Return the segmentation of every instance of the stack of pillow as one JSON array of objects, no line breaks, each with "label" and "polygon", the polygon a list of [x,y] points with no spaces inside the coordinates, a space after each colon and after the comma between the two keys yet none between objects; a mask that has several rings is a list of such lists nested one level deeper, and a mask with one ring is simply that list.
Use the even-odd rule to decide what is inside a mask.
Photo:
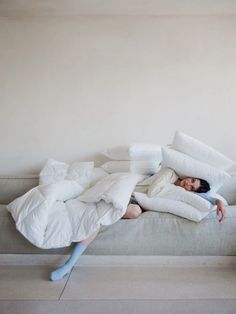
[{"label": "stack of pillow", "polygon": [[228,172],[230,168],[234,166],[235,162],[216,150],[200,141],[182,132],[178,131],[175,134],[171,147],[169,148],[166,147],[162,148],[162,156],[163,158],[162,167],[168,167],[174,169],[177,174],[181,177],[194,177],[203,179],[209,182],[212,191],[216,192],[225,182],[230,176]]},{"label": "stack of pillow", "polygon": [[105,163],[101,166],[105,171],[109,173],[126,172],[136,173],[144,175],[151,175],[158,172],[162,158],[162,153],[160,145],[150,144],[134,144],[123,146],[119,146],[108,149],[102,153],[111,160]]},{"label": "stack of pillow", "polygon": [[[175,135],[171,147],[162,147],[162,169],[167,167],[173,169],[180,178],[189,177],[201,178],[209,182],[211,189],[208,193],[211,196],[221,200],[227,204],[227,203],[221,196],[216,193],[219,189],[230,177],[228,171],[235,166],[235,162],[225,156],[214,149],[194,138],[187,135],[182,132],[177,131]],[[134,196],[142,208],[149,210],[167,212],[198,222],[202,220],[210,211],[216,209],[210,203],[194,193],[190,193],[176,186],[172,185],[171,189],[164,194],[150,197],[144,193],[135,192]],[[152,186],[156,184],[155,179],[148,188],[152,190]],[[157,174],[154,178],[159,175]]]}]

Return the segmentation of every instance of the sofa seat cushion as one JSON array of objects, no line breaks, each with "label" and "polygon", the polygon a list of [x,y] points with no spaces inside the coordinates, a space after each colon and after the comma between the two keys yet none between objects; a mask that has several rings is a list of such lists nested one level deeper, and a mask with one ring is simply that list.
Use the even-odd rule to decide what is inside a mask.
[{"label": "sofa seat cushion", "polygon": [[187,256],[192,255],[213,256],[236,255],[236,206],[229,206],[227,209],[227,216],[221,224],[216,218],[216,212],[213,212],[199,223],[192,222],[186,219],[182,218],[166,213],[153,212],[149,211],[143,213],[139,218],[129,220],[122,219],[112,226],[103,228],[94,242],[93,241],[86,251],[86,254],[111,255],[160,255]]},{"label": "sofa seat cushion", "polygon": [[7,210],[5,205],[0,205],[0,254],[67,254],[70,252],[70,248],[55,249],[49,250],[42,250],[38,248],[33,245],[19,233],[16,229],[15,223],[11,215]]},{"label": "sofa seat cushion", "polygon": [[[222,255],[236,255],[236,206],[229,206],[227,209],[227,216],[223,223],[219,223],[216,218],[216,214],[214,211],[199,223],[192,222],[188,220],[166,213],[153,212],[149,211],[143,212],[141,216],[136,219],[122,219],[110,226],[103,226],[100,231],[97,237],[86,250],[84,254],[95,255],[168,255],[178,256],[199,255],[219,256]],[[69,254],[71,247],[57,249],[43,250],[34,246],[19,233],[16,229],[14,221],[4,205],[0,205],[0,253],[13,254]]]}]

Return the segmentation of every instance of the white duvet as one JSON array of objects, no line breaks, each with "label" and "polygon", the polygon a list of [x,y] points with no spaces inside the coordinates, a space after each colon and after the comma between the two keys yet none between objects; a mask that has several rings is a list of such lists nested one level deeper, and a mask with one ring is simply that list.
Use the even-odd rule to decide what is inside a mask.
[{"label": "white duvet", "polygon": [[31,243],[40,248],[56,248],[68,246],[73,242],[78,242],[83,240],[90,236],[101,225],[111,225],[121,218],[125,212],[132,193],[138,181],[142,180],[143,176],[137,174],[125,173],[118,173],[105,176],[94,186],[88,189],[82,194],[84,188],[75,180],[65,180],[55,183],[40,185],[34,188],[8,205],[7,207],[12,216],[15,221],[17,230],[21,232]]},{"label": "white duvet", "polygon": [[[153,182],[154,176],[143,181],[144,176],[130,173],[101,174],[101,179],[94,185],[88,188],[92,181],[93,167],[92,163],[75,163],[69,166],[64,163],[49,159],[40,174],[40,185],[32,189],[22,196],[18,198],[8,205],[7,208],[15,221],[17,230],[23,234],[31,243],[40,248],[50,249],[68,246],[73,242],[78,242],[87,238],[102,225],[111,225],[120,219],[124,214],[128,205],[133,191],[137,191],[136,183],[149,186],[157,182]],[[134,193],[137,201],[144,209],[171,213],[197,222],[204,218],[213,208],[209,202],[172,184],[165,184],[165,188],[156,196],[151,198],[145,193]]]}]

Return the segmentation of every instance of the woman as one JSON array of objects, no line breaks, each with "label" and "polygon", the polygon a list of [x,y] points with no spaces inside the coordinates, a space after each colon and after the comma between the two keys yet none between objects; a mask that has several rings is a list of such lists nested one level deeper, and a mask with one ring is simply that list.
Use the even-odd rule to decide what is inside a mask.
[{"label": "woman", "polygon": [[[225,214],[225,210],[222,201],[219,200],[204,194],[210,190],[210,187],[208,182],[202,179],[189,177],[182,179],[180,179],[172,169],[168,168],[164,168],[153,176],[144,181],[144,186],[146,181],[148,186],[151,181],[151,183],[148,189],[148,196],[152,197],[160,191],[167,183],[171,183],[181,187],[188,191],[200,193],[200,196],[210,201],[213,205],[217,205],[217,214],[219,217],[219,222],[223,221]],[[79,257],[85,250],[90,243],[95,239],[98,233],[99,229],[88,238],[76,244],[74,249],[70,257],[65,264],[58,268],[50,274],[50,280],[54,281],[59,280],[71,272]],[[131,202],[128,206],[126,211],[122,218],[131,219],[136,218],[142,214],[142,210],[135,200],[131,198]]]},{"label": "woman", "polygon": [[[159,193],[165,186],[165,185],[169,183],[174,184],[183,188],[187,191],[192,192],[199,193],[199,196],[209,201],[213,205],[217,205],[217,215],[219,218],[219,222],[222,222],[225,216],[226,212],[223,202],[220,200],[212,197],[204,193],[209,192],[210,188],[209,183],[205,180],[198,178],[189,177],[182,179],[179,178],[175,172],[175,171],[169,168],[164,168],[149,179],[145,180],[148,185],[150,184],[147,190],[148,197],[153,197]],[[142,212],[142,210],[138,204],[133,198],[127,208],[125,215],[121,218],[137,218]]]}]

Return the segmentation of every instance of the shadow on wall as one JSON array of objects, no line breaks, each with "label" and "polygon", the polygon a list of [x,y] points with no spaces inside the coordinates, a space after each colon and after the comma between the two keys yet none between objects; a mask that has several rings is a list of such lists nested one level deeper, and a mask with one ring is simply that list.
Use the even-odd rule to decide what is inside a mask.
[{"label": "shadow on wall", "polygon": [[[101,154],[90,154],[92,155],[88,155],[84,156],[84,158],[80,160],[80,159],[77,160],[81,161],[94,161],[95,167],[99,167],[104,163],[110,160],[110,159],[105,156]],[[75,158],[74,162],[76,160]]]}]

